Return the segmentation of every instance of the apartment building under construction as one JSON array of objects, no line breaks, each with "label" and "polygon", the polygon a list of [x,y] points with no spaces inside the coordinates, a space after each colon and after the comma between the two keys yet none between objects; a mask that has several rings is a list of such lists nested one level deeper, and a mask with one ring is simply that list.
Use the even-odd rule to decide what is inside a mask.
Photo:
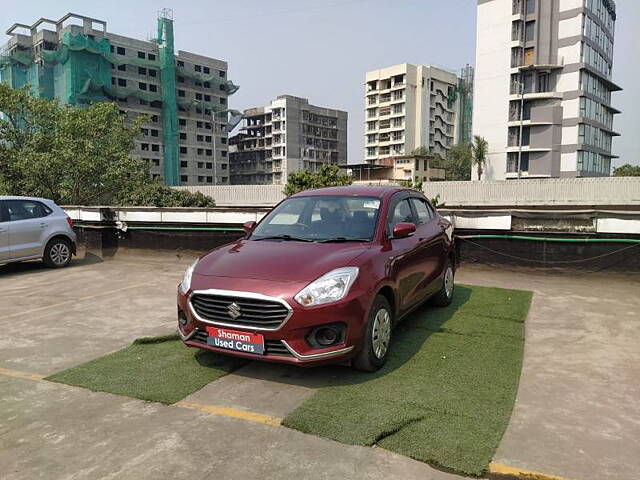
[{"label": "apartment building under construction", "polygon": [[0,80],[16,88],[29,85],[34,95],[80,105],[98,101],[114,101],[129,118],[146,113],[151,120],[143,126],[143,137],[137,141],[133,154],[147,160],[152,175],[171,185],[229,184],[229,176],[227,143],[230,111],[227,98],[238,89],[227,78],[227,62],[184,51],[174,52],[173,23],[171,12],[164,9],[157,18],[157,38],[146,42],[108,32],[106,21],[70,13],[57,20],[42,18],[30,25],[16,23],[7,30],[10,39],[0,52]]}]

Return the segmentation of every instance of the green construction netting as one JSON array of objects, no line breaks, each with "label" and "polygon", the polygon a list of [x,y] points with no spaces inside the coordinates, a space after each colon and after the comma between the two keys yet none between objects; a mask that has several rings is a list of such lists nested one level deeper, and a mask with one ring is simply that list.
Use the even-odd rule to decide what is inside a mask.
[{"label": "green construction netting", "polygon": [[181,76],[202,82],[207,82],[217,87],[224,85],[226,92],[230,95],[234,94],[239,88],[239,86],[235,85],[232,81],[228,80],[221,80],[219,76],[213,75],[203,75],[196,72],[187,71],[184,67],[179,67],[177,70],[179,76]]},{"label": "green construction netting", "polygon": [[176,91],[176,67],[174,51],[173,20],[160,16],[157,23],[159,52],[161,65],[161,80],[163,100],[162,108],[164,149],[164,180],[166,185],[174,186],[179,184],[178,143],[177,100]]}]

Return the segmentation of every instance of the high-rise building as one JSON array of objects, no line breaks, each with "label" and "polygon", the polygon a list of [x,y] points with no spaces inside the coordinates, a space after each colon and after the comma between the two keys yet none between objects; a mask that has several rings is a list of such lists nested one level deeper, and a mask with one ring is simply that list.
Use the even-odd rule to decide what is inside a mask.
[{"label": "high-rise building", "polygon": [[[484,179],[609,176],[612,156],[611,137],[618,135],[613,129],[613,115],[620,112],[611,105],[611,92],[621,90],[612,80],[612,62],[616,9],[613,0],[479,0],[477,10],[477,42],[473,124],[474,134],[486,138],[489,148],[488,163]],[[472,179],[478,177],[472,168]]]},{"label": "high-rise building", "polygon": [[271,101],[267,106],[248,109],[243,112],[243,121],[240,132],[229,139],[231,184],[286,184],[288,174],[303,169],[315,170],[324,163],[343,165],[347,163],[347,112],[311,105],[307,99],[288,95],[282,95]]},{"label": "high-rise building", "polygon": [[365,92],[365,163],[375,163],[384,158],[411,154],[416,149],[423,146],[432,154],[445,157],[448,150],[457,140],[458,79],[456,74],[431,66],[417,66],[405,63],[366,73]]},{"label": "high-rise building", "polygon": [[169,185],[229,184],[227,132],[228,122],[228,97],[238,89],[227,78],[227,62],[183,51],[174,52],[173,37],[173,24],[170,11],[164,10],[158,17],[158,39],[143,41],[108,32],[106,21],[69,13],[57,21],[41,18],[32,25],[14,24],[5,32],[11,37],[0,53],[0,80],[16,88],[29,84],[32,92],[39,97],[59,100],[64,103],[81,105],[97,101],[115,101],[129,119],[141,114],[149,115],[150,121],[143,125],[144,138],[137,140],[133,154],[147,160],[153,177],[161,178]]}]

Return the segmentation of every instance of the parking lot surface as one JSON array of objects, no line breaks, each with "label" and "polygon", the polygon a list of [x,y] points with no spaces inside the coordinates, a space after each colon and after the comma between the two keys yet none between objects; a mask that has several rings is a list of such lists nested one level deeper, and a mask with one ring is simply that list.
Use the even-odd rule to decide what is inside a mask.
[{"label": "parking lot surface", "polygon": [[[123,252],[108,261],[88,253],[64,270],[48,270],[36,262],[0,267],[0,422],[0,461],[5,479],[54,478],[184,478],[203,475],[221,478],[392,478],[451,479],[460,478],[385,450],[343,445],[281,427],[196,409],[161,405],[44,381],[40,378],[125,347],[138,337],[175,331],[175,290],[184,270],[196,255]],[[464,266],[458,276],[458,282],[533,290],[535,294],[527,325],[524,365],[515,413],[494,460],[510,465],[576,479],[635,478],[639,466],[640,436],[640,352],[637,347],[640,336],[640,281],[638,277],[597,274],[564,274],[486,267]],[[304,369],[253,362],[184,399],[185,404],[208,405],[281,418],[330,381],[324,369]]]}]

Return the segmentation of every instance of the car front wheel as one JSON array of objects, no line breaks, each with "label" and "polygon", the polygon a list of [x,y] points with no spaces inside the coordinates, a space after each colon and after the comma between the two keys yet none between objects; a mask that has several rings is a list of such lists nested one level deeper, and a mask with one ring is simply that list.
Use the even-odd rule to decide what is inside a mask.
[{"label": "car front wheel", "polygon": [[357,357],[355,357],[353,364],[356,369],[368,372],[373,372],[381,368],[386,362],[388,356],[392,333],[393,319],[393,314],[391,308],[387,299],[381,295],[377,295],[370,311],[368,321],[366,325],[362,348]]},{"label": "car front wheel", "polygon": [[55,238],[50,241],[45,248],[43,260],[46,265],[52,268],[59,268],[67,266],[70,262],[72,257],[72,251],[71,244],[68,240],[61,238]]}]

